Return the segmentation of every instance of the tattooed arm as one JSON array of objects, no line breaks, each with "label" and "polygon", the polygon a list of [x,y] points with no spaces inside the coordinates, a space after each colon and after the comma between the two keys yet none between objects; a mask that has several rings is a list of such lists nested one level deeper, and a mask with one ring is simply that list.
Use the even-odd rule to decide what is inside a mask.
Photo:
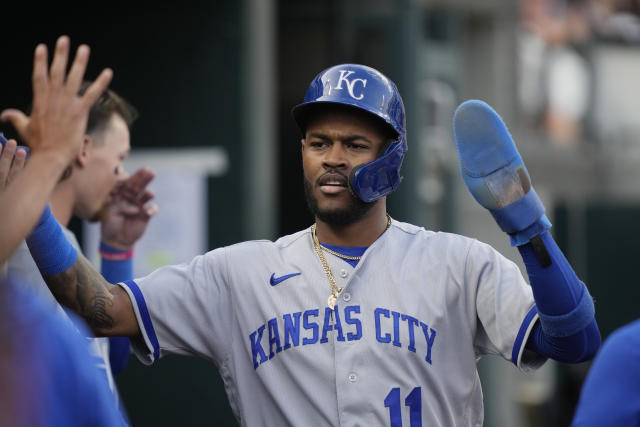
[{"label": "tattooed arm", "polygon": [[109,284],[102,276],[82,254],[78,254],[77,261],[68,270],[55,274],[43,274],[43,278],[58,301],[82,316],[97,336],[136,336],[140,334],[139,327],[135,317],[132,304],[126,292],[122,287]]}]

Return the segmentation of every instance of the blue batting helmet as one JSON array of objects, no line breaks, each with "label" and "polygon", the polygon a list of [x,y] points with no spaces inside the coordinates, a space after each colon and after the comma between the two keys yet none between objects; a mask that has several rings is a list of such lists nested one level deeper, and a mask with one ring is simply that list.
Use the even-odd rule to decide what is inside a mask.
[{"label": "blue batting helmet", "polygon": [[394,83],[380,72],[370,67],[356,64],[344,64],[331,67],[319,73],[312,81],[305,95],[303,102],[293,108],[292,113],[301,130],[305,132],[306,118],[310,106],[321,104],[340,104],[356,108],[374,115],[393,129],[397,135],[396,139],[390,143],[384,154],[373,161],[354,168],[349,179],[349,184],[353,192],[365,202],[371,202],[396,190],[402,180],[400,170],[407,147],[406,136],[405,111],[402,99]]}]

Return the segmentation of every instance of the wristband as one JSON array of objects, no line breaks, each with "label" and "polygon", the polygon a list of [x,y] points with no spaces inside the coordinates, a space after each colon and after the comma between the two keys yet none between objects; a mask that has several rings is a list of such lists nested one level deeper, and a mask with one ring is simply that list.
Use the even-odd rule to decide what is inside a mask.
[{"label": "wristband", "polygon": [[134,250],[119,250],[101,242],[100,244],[99,251],[102,258],[101,265],[101,272],[104,278],[110,283],[117,283],[133,279],[133,260],[132,258]]},{"label": "wristband", "polygon": [[510,235],[511,246],[521,246],[526,244],[530,242],[533,237],[541,235],[549,229],[551,228],[551,223],[545,213],[538,220],[525,229],[516,233]]},{"label": "wristband", "polygon": [[123,261],[132,258],[134,252],[133,248],[129,250],[120,250],[112,247],[102,242],[101,241],[99,249],[100,254],[103,259],[111,261]]},{"label": "wristband", "polygon": [[32,256],[36,264],[43,275],[53,275],[66,271],[74,265],[78,257],[78,253],[76,249],[67,239],[60,225],[54,217],[48,203],[38,223],[26,240],[28,246]]}]

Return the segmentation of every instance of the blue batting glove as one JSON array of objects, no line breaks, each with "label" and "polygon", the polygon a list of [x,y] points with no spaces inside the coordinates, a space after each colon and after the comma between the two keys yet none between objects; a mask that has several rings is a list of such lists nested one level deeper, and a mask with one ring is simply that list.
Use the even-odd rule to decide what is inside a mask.
[{"label": "blue batting glove", "polygon": [[512,246],[519,246],[527,243],[535,236],[550,228],[551,224],[545,214],[544,206],[531,185],[529,174],[519,153],[501,117],[487,103],[477,100],[470,100],[461,104],[454,113],[453,124],[454,136],[458,152],[462,177],[474,198],[491,213],[502,230],[509,234]]}]

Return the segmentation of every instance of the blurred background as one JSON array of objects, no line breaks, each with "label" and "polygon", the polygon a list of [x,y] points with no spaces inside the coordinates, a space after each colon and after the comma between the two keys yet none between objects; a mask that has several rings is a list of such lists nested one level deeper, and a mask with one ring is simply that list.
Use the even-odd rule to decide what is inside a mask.
[{"label": "blurred background", "polygon": [[[594,0],[243,0],[144,5],[131,2],[125,6],[99,3],[84,8],[3,6],[2,89],[0,107],[28,108],[33,48],[42,41],[51,48],[60,34],[70,35],[74,49],[81,41],[93,47],[88,77],[93,79],[104,66],[112,67],[116,75],[110,87],[129,100],[141,113],[132,130],[132,154],[126,164],[130,172],[145,164],[159,173],[152,185],[160,211],[136,251],[135,275],[142,275],[162,264],[183,262],[209,249],[247,239],[273,238],[307,227],[313,222],[304,202],[299,147],[300,136],[289,110],[302,99],[309,82],[322,69],[341,62],[365,63],[379,69],[397,83],[407,108],[409,152],[403,167],[404,183],[389,199],[391,216],[399,220],[474,237],[491,244],[522,267],[517,253],[486,211],[475,203],[460,178],[451,127],[452,114],[458,104],[473,97],[490,103],[508,124],[553,224],[554,236],[595,299],[597,319],[604,339],[614,329],[639,316],[635,241],[640,235],[640,119],[640,0]],[[148,368],[131,356],[128,368],[116,379],[133,426],[236,425],[215,366],[195,358],[170,356]],[[564,426],[569,424],[589,363],[566,367],[550,362],[534,374],[523,374],[501,359],[486,357],[479,362],[485,397],[485,426]],[[91,258],[97,262],[95,226],[71,223]],[[0,130],[15,137],[12,129],[2,124]]]}]

